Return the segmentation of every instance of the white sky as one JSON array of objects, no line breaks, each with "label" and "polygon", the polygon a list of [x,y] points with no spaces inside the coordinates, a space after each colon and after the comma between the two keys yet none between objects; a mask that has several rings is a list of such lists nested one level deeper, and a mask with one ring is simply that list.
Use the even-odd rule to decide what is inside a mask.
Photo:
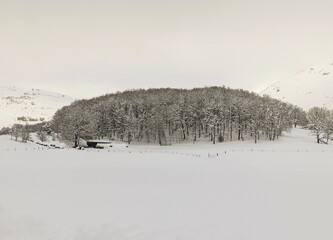
[{"label": "white sky", "polygon": [[281,0],[234,0],[224,1],[202,0],[115,0],[0,0],[0,85],[11,85],[40,88],[65,94],[75,97],[91,97],[114,91],[136,88],[163,87],[176,87],[187,88],[220,85],[257,91],[262,89],[275,81],[292,75],[302,69],[312,65],[333,62],[333,1]]}]

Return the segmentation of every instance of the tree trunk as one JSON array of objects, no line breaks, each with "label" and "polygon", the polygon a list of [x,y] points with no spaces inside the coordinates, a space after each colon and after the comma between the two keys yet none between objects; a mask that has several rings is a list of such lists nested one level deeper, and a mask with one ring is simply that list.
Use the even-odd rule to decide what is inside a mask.
[{"label": "tree trunk", "polygon": [[185,127],[183,122],[182,125],[183,138],[185,141],[186,138]]},{"label": "tree trunk", "polygon": [[198,133],[200,139],[201,136],[201,124],[199,124],[199,132]]},{"label": "tree trunk", "polygon": [[196,141],[196,138],[197,134],[196,136],[197,126],[196,122],[195,120],[194,129],[194,141]]}]

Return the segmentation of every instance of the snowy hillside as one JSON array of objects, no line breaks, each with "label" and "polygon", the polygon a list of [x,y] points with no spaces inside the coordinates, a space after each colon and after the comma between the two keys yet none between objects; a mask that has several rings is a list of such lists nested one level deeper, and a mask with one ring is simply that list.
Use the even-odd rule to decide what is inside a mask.
[{"label": "snowy hillside", "polygon": [[315,106],[326,107],[333,110],[333,63],[328,65],[321,65],[309,68],[301,71],[292,78],[283,80],[275,83],[261,92],[261,94],[267,94],[275,98],[297,105],[301,107],[305,110]]},{"label": "snowy hillside", "polygon": [[37,123],[44,120],[50,120],[54,113],[60,108],[73,102],[75,99],[67,96],[55,93],[37,89],[23,89],[14,87],[10,87],[0,86],[0,109],[1,113],[0,120],[0,128],[9,126],[15,123],[19,123],[24,124],[26,120],[30,123]]}]

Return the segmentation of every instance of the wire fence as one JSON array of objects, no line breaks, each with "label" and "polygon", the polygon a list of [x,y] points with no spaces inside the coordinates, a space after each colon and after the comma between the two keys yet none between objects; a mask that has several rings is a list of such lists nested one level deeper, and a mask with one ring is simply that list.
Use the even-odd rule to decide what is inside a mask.
[{"label": "wire fence", "polygon": [[0,152],[4,155],[4,152],[16,152],[47,151],[80,151],[102,153],[107,153],[130,154],[160,154],[177,155],[194,157],[199,158],[217,158],[222,157],[229,154],[236,153],[245,153],[249,154],[254,153],[333,153],[333,149],[306,149],[302,148],[298,149],[278,149],[270,148],[272,149],[264,148],[243,148],[245,149],[236,148],[220,149],[215,151],[213,150],[193,150],[195,151],[188,150],[184,151],[182,150],[178,150],[146,149],[129,148],[123,149],[114,149],[110,148],[106,149],[100,149],[86,148],[82,150],[78,150],[74,148],[70,148],[68,147],[60,149],[50,147],[38,146],[34,147],[28,146],[30,147],[14,147],[0,148]]}]

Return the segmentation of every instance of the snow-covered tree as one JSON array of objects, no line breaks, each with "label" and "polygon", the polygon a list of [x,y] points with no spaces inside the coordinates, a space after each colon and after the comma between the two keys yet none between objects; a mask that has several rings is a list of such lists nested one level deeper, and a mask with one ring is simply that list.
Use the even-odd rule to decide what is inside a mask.
[{"label": "snow-covered tree", "polygon": [[323,122],[323,138],[325,139],[325,143],[328,144],[330,139],[331,141],[333,137],[333,110],[329,110],[331,111],[327,111],[325,118]]},{"label": "snow-covered tree", "polygon": [[21,131],[23,127],[21,124],[14,124],[11,129],[11,136],[15,138],[15,141],[17,141],[21,134]]},{"label": "snow-covered tree", "polygon": [[31,131],[30,127],[27,122],[22,128],[21,126],[20,136],[22,140],[22,142],[28,142],[26,141],[30,140],[30,137]]},{"label": "snow-covered tree", "polygon": [[45,142],[47,139],[47,135],[45,131],[41,128],[37,133],[37,135],[40,141]]},{"label": "snow-covered tree", "polygon": [[307,114],[309,124],[308,124],[307,128],[316,136],[317,142],[317,143],[321,143],[325,137],[323,135],[325,131],[325,127],[327,132],[327,119],[329,115],[329,111],[326,108],[314,107],[308,111],[308,116]]}]

